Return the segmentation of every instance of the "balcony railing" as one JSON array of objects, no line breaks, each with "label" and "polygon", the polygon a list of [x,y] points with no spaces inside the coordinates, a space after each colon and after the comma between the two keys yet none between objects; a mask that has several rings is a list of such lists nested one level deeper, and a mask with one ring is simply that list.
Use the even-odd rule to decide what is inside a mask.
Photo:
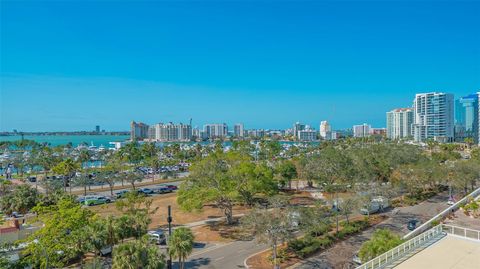
[{"label": "balcony railing", "polygon": [[446,234],[463,238],[480,241],[480,231],[456,226],[440,224],[392,249],[369,261],[356,268],[357,269],[374,269],[383,268],[388,265],[393,263],[406,255],[414,253],[414,251],[426,245],[430,242],[434,242],[435,239],[438,239]]},{"label": "balcony railing", "polygon": [[443,234],[442,225],[438,225],[427,231],[413,238],[390,250],[378,256],[356,268],[357,269],[372,269],[381,268],[386,265],[391,263],[406,255],[410,253],[414,250],[424,245],[431,240],[435,238],[439,237]]}]

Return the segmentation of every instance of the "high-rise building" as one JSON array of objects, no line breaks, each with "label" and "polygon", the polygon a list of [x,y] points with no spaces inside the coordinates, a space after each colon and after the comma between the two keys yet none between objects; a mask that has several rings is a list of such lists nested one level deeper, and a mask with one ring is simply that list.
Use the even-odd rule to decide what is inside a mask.
[{"label": "high-rise building", "polygon": [[192,138],[192,129],[191,124],[185,124],[179,123],[181,124],[177,125],[178,133],[178,140],[183,141],[190,141]]},{"label": "high-rise building", "polygon": [[478,101],[478,105],[477,112],[478,110],[477,120],[478,118],[477,127],[477,141],[480,146],[480,92],[478,92],[477,95],[479,102]]},{"label": "high-rise building", "polygon": [[422,142],[431,139],[442,142],[452,141],[454,137],[454,98],[452,94],[436,92],[426,93],[416,94],[414,101],[414,123],[412,126],[414,139],[418,142]]},{"label": "high-rise building", "polygon": [[130,125],[131,133],[131,140],[133,141],[142,140],[148,137],[148,130],[149,126],[147,124],[140,122],[138,123],[134,121],[132,121]]},{"label": "high-rise building", "polygon": [[148,129],[147,138],[152,141],[156,140],[156,125],[150,125]]},{"label": "high-rise building", "polygon": [[245,130],[244,129],[244,125],[242,123],[238,123],[234,125],[234,136],[237,137],[244,137]]},{"label": "high-rise building", "polygon": [[332,138],[332,134],[331,125],[326,121],[321,121],[319,132],[321,138],[325,140],[331,140]]},{"label": "high-rise building", "polygon": [[192,131],[191,126],[182,123],[176,124],[170,122],[166,124],[161,123],[155,124],[156,132],[156,136],[155,136],[157,141],[187,141],[191,140],[192,136]]},{"label": "high-rise building", "polygon": [[298,140],[301,141],[316,141],[317,139],[317,132],[314,130],[309,128],[307,129],[306,129],[298,131]]},{"label": "high-rise building", "polygon": [[95,130],[96,133],[100,133],[100,126],[98,125],[96,125]]},{"label": "high-rise building", "polygon": [[365,123],[361,125],[354,125],[353,128],[353,137],[360,138],[366,137],[370,136],[370,132],[371,126]]},{"label": "high-rise building", "polygon": [[222,138],[227,136],[228,132],[228,128],[226,124],[224,123],[222,124],[208,124],[204,125],[204,130],[206,138],[211,139],[218,138]]},{"label": "high-rise building", "polygon": [[478,94],[472,94],[460,98],[455,101],[455,141],[462,142],[467,138],[472,138],[477,144],[478,142],[479,117],[479,98]]},{"label": "high-rise building", "polygon": [[407,138],[412,136],[412,125],[414,121],[414,112],[412,108],[399,108],[393,110],[386,113],[387,119],[387,138],[394,140]]},{"label": "high-rise building", "polygon": [[299,131],[301,131],[305,130],[306,126],[306,125],[299,122],[295,122],[297,123],[294,123],[293,128],[293,134],[296,140],[300,139],[299,138]]},{"label": "high-rise building", "polygon": [[254,138],[261,138],[265,137],[266,134],[265,130],[261,129],[253,129],[248,131],[248,136]]}]

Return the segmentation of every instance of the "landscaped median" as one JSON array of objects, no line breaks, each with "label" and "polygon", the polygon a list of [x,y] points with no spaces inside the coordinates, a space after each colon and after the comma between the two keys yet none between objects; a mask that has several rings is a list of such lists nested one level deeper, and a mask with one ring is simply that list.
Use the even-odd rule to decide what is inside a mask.
[{"label": "landscaped median", "polygon": [[[308,257],[325,250],[331,247],[337,243],[351,236],[359,233],[381,222],[385,219],[385,216],[377,215],[366,218],[359,217],[347,223],[346,221],[342,221],[337,233],[335,225],[329,226],[330,230],[316,236],[310,235],[305,235],[292,240],[279,247],[278,255],[278,259],[281,263],[280,268],[287,268],[295,264]],[[249,269],[269,269],[273,267],[272,258],[272,251],[269,249],[249,257],[245,262]]]}]

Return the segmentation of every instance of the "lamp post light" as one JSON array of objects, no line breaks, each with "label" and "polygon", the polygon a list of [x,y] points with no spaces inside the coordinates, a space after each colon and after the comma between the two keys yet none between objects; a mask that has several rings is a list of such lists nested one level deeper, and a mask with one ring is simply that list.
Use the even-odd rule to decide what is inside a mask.
[{"label": "lamp post light", "polygon": [[[168,231],[169,237],[167,238],[170,238],[172,234],[171,222],[172,222],[171,210],[171,206],[169,204],[168,206],[168,215],[167,219],[168,225]],[[172,258],[169,251],[168,240],[167,242],[167,252],[169,256],[169,258],[167,262],[167,269],[172,269]]]}]

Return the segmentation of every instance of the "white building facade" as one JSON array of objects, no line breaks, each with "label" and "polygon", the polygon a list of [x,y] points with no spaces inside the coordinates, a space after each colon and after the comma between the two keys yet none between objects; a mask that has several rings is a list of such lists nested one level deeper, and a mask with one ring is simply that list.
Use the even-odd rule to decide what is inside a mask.
[{"label": "white building facade", "polygon": [[244,137],[245,131],[244,129],[244,125],[240,123],[238,123],[234,125],[234,136],[237,137]]},{"label": "white building facade", "polygon": [[363,123],[365,124],[359,125],[354,125],[353,128],[353,136],[357,138],[369,137],[370,135],[371,126],[367,124]]},{"label": "white building facade", "polygon": [[320,127],[319,130],[320,137],[325,140],[330,140],[333,138],[332,135],[331,125],[327,122],[329,121],[321,121]]},{"label": "white building facade", "polygon": [[416,94],[414,101],[414,124],[412,124],[414,141],[423,142],[430,139],[442,142],[448,142],[453,140],[454,136],[454,98],[452,94],[437,92],[426,93]]},{"label": "white building facade", "polygon": [[394,140],[407,138],[412,137],[412,126],[414,122],[414,112],[412,108],[398,108],[400,109],[395,109],[386,113],[387,119],[387,138]]}]

